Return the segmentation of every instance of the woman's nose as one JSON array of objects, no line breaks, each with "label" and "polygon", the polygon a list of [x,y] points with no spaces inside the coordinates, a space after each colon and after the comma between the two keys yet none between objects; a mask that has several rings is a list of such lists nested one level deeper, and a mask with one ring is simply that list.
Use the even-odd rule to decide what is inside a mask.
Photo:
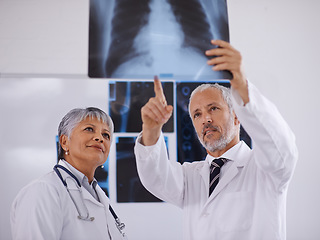
[{"label": "woman's nose", "polygon": [[100,136],[95,136],[94,139],[95,141],[103,143],[101,142],[103,142],[103,138]]}]

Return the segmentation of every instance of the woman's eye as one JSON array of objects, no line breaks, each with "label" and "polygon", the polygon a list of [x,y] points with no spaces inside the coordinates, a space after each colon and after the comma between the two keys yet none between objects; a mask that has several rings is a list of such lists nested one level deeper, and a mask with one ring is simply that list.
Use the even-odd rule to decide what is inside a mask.
[{"label": "woman's eye", "polygon": [[89,131],[93,132],[93,128],[92,127],[88,127],[84,129],[87,131]]},{"label": "woman's eye", "polygon": [[103,133],[102,136],[107,139],[110,139],[110,135],[107,133]]}]

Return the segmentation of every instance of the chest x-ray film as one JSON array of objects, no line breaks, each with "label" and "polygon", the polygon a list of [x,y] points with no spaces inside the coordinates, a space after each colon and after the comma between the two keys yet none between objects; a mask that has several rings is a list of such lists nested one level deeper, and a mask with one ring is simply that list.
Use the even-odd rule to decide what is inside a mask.
[{"label": "chest x-ray film", "polygon": [[89,77],[96,78],[151,79],[156,75],[176,80],[187,79],[194,81],[222,79],[230,79],[231,75],[228,71],[220,71],[214,72],[206,62],[209,58],[205,56],[205,51],[215,47],[210,43],[211,39],[218,39],[229,41],[229,33],[227,7],[226,0],[90,0],[89,43]]}]

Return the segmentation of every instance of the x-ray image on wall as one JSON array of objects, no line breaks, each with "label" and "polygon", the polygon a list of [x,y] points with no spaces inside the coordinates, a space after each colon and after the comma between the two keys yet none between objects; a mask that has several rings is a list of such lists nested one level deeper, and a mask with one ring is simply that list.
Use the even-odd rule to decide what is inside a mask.
[{"label": "x-ray image on wall", "polygon": [[103,190],[106,194],[107,196],[111,196],[109,194],[109,157],[106,162],[101,166],[96,169],[95,174],[94,176],[96,180],[97,180],[99,185]]},{"label": "x-ray image on wall", "polygon": [[[146,104],[151,97],[154,97],[154,86],[153,82],[143,81],[109,81],[109,111],[110,115],[114,122],[115,132],[134,132],[139,133],[142,129],[141,112],[141,108]],[[165,93],[168,104],[173,105],[173,82],[163,82],[162,84],[164,93]],[[163,132],[174,132],[174,120],[172,116],[169,121],[163,126]]]},{"label": "x-ray image on wall", "polygon": [[195,80],[230,79],[231,74],[227,71],[214,72],[207,64],[208,57],[203,53],[207,50],[215,47],[210,43],[211,39],[218,39],[229,41],[228,13],[226,0],[90,0],[89,41],[89,77],[100,78],[150,79],[155,75],[177,80],[186,79]]},{"label": "x-ray image on wall", "polygon": [[[176,82],[176,93],[177,129],[177,155],[179,163],[196,161],[203,160],[206,156],[206,152],[197,138],[197,136],[193,126],[192,121],[189,115],[188,107],[190,95],[193,90],[202,83],[198,82],[192,82],[189,81],[185,82]],[[244,141],[251,147],[251,139],[249,136],[241,126],[240,135],[240,139]],[[226,87],[230,87],[230,83],[226,81],[221,81],[217,83]],[[209,83],[214,83],[213,81]]]},{"label": "x-ray image on wall", "polygon": [[[160,202],[160,200],[147,191],[141,183],[137,173],[134,151],[135,140],[137,135],[141,130],[142,123],[141,118],[141,109],[154,94],[154,85],[152,81],[126,81],[118,80],[116,81],[109,81],[109,112],[115,126],[116,159],[111,161],[116,161],[116,188],[117,202]],[[190,95],[195,88],[201,84],[207,82],[191,81],[162,81],[163,91],[166,97],[167,103],[174,107],[174,113],[167,123],[163,126],[163,130],[170,160],[182,163],[203,160],[207,153],[197,138],[188,109]],[[104,189],[108,194],[108,183],[107,179],[108,173],[108,166],[102,168],[98,168],[95,176]],[[240,135],[240,139],[245,141],[250,148],[251,146],[251,139],[241,126]],[[229,81],[209,81],[209,83],[217,83],[226,87],[230,87]]]},{"label": "x-ray image on wall", "polygon": [[135,159],[134,152],[135,137],[116,137],[116,164],[117,194],[117,202],[161,202],[161,200],[156,197],[146,190],[142,184],[140,180],[137,172],[136,163]]}]

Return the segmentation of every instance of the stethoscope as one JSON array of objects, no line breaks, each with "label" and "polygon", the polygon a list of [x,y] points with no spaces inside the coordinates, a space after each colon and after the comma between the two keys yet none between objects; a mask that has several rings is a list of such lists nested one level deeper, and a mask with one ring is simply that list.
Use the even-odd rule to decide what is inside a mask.
[{"label": "stethoscope", "polygon": [[[89,215],[89,212],[86,206],[82,195],[81,188],[81,184],[77,178],[73,173],[63,166],[58,164],[56,164],[53,169],[56,173],[66,188],[78,212],[78,219],[88,221],[94,221],[95,218]],[[126,236],[124,232],[125,224],[121,222],[119,218],[114,211],[110,204],[109,205],[109,209],[115,220],[115,224],[117,228],[123,237],[127,237]],[[65,177],[64,179],[62,175],[58,168],[62,169],[62,170],[70,176]],[[74,182],[77,184],[73,184],[72,183],[68,186],[68,182],[70,180]],[[76,189],[71,187],[75,185]]]}]

